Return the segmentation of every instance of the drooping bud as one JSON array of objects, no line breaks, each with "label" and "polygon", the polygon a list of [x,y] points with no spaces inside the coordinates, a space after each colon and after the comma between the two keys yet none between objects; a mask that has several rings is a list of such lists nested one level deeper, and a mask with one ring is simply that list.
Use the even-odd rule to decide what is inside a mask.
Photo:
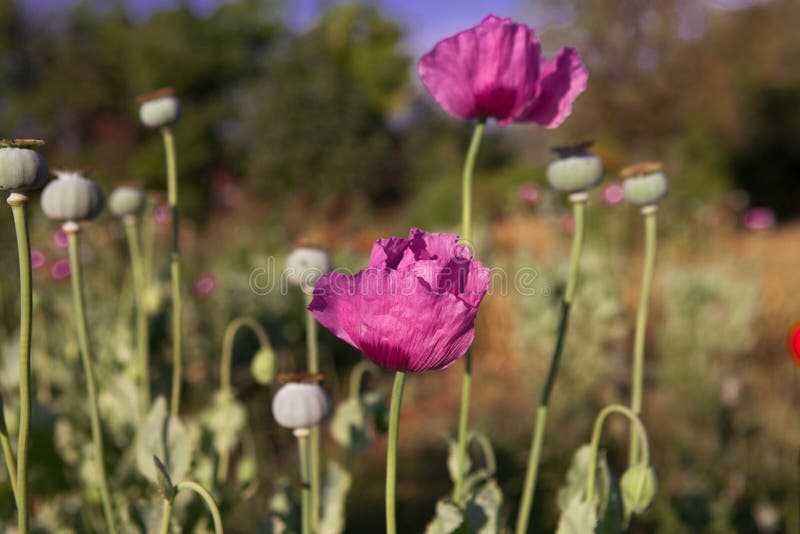
[{"label": "drooping bud", "polygon": [[577,145],[557,147],[552,150],[560,157],[548,165],[547,172],[548,181],[553,188],[564,193],[573,193],[586,191],[599,183],[602,178],[604,170],[602,160],[588,150],[593,142],[585,142]]},{"label": "drooping bud", "polygon": [[288,382],[277,391],[272,402],[272,412],[275,419],[281,426],[290,429],[308,429],[321,423],[329,414],[331,407],[330,399],[327,393],[318,383],[319,375],[291,375]]},{"label": "drooping bud", "polygon": [[286,259],[286,270],[287,280],[291,283],[304,289],[313,288],[316,283],[322,275],[328,272],[332,269],[332,261],[330,255],[324,250],[320,248],[308,246],[301,246],[293,250]]},{"label": "drooping bud", "polygon": [[251,362],[251,371],[256,382],[263,385],[270,384],[274,380],[276,371],[276,355],[271,347],[263,347],[256,353]]},{"label": "drooping bud", "polygon": [[132,216],[139,216],[145,207],[147,199],[145,191],[141,187],[127,186],[123,186],[115,189],[111,194],[108,201],[109,209],[116,217]]},{"label": "drooping bud", "polygon": [[146,126],[152,128],[160,128],[174,124],[179,119],[181,111],[181,104],[179,99],[174,96],[174,90],[171,88],[164,88],[142,96],[138,99],[140,103],[139,117],[142,123]]},{"label": "drooping bud", "polygon": [[637,206],[646,206],[655,204],[665,197],[668,191],[668,182],[662,171],[662,163],[654,162],[646,162],[628,166],[620,171],[620,176],[625,179],[623,184],[626,201]]},{"label": "drooping bud", "polygon": [[44,141],[28,139],[6,140],[0,140],[0,190],[14,192],[22,192],[42,188],[46,183],[49,176],[49,171],[46,161],[30,147],[43,145]]},{"label": "drooping bud", "polygon": [[52,219],[62,221],[80,221],[92,219],[100,213],[105,203],[105,198],[102,190],[97,184],[77,172],[63,171],[56,171],[57,177],[46,186],[41,197],[41,206],[46,215]]}]

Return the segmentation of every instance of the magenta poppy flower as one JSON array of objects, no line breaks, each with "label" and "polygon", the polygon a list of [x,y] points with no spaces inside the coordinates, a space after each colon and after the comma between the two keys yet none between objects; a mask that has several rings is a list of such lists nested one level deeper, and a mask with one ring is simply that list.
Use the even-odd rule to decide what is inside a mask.
[{"label": "magenta poppy flower", "polygon": [[216,277],[210,274],[206,274],[196,279],[194,286],[194,292],[197,297],[202,298],[209,296],[216,289],[217,283]]},{"label": "magenta poppy flower", "polygon": [[520,191],[520,195],[522,202],[528,205],[535,205],[539,200],[541,196],[540,190],[538,186],[534,184],[527,184],[522,187]]},{"label": "magenta poppy flower", "polygon": [[770,208],[758,207],[747,211],[744,216],[744,224],[747,229],[755,231],[762,231],[770,229],[775,225],[776,221],[775,213]]},{"label": "magenta poppy flower", "polygon": [[620,182],[613,182],[606,186],[602,193],[603,200],[606,204],[611,205],[616,205],[620,203],[624,200],[624,188]]},{"label": "magenta poppy flower", "polygon": [[495,118],[503,125],[513,122],[535,122],[547,128],[556,128],[570,115],[573,100],[585,90],[588,74],[577,53],[573,48],[563,48],[553,59],[542,58],[540,44],[533,30],[523,24],[489,15],[478,25],[441,41],[419,61],[418,72],[428,91],[446,112],[461,119],[480,119]]},{"label": "magenta poppy flower", "polygon": [[59,249],[66,249],[68,246],[68,241],[66,233],[60,228],[58,228],[52,232],[50,238],[53,246]]},{"label": "magenta poppy flower", "polygon": [[38,249],[32,249],[30,253],[31,262],[31,266],[33,270],[37,270],[41,268],[45,265],[47,260],[46,256],[44,252]]},{"label": "magenta poppy flower", "polygon": [[473,258],[469,248],[458,244],[458,236],[446,233],[428,233],[412,227],[408,239],[396,238],[380,239],[374,243],[368,267],[354,275],[331,272],[322,276],[316,284],[313,298],[308,308],[320,323],[341,339],[359,349],[370,359],[382,367],[394,371],[421,371],[443,369],[465,354],[474,339],[474,323],[479,304],[488,290],[489,270]]},{"label": "magenta poppy flower", "polygon": [[50,270],[50,275],[53,280],[62,280],[70,276],[71,271],[71,267],[69,261],[63,258],[56,261],[52,266]]}]

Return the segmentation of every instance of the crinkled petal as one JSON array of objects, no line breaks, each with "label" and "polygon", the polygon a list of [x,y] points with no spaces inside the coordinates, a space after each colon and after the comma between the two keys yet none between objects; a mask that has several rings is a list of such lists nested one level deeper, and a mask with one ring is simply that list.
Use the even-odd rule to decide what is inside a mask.
[{"label": "crinkled petal", "polygon": [[448,233],[428,233],[417,228],[411,228],[408,239],[408,246],[396,268],[400,270],[408,269],[414,262],[425,260],[432,260],[441,265],[445,265],[454,257],[460,257],[469,252],[467,248],[458,244],[459,239],[456,235]]},{"label": "crinkled petal", "polygon": [[418,71],[421,79],[429,92],[444,110],[454,116],[464,119],[486,118],[491,117],[501,120],[509,119],[519,113],[536,94],[539,75],[540,44],[533,30],[524,25],[490,15],[478,25],[441,41],[419,61]]},{"label": "crinkled petal", "polygon": [[447,264],[442,265],[435,261],[419,261],[411,266],[411,270],[429,286],[432,291],[439,293],[450,293],[458,297],[471,307],[477,307],[487,292],[490,279],[490,271],[478,261],[473,259],[453,258]]},{"label": "crinkled petal", "polygon": [[370,268],[351,276],[333,272],[323,276],[316,285],[313,299],[308,308],[321,324],[333,332],[336,336],[357,348],[378,365],[393,371],[425,371],[447,367],[466,353],[474,338],[474,322],[477,310],[451,293],[431,291],[428,285],[413,272]]},{"label": "crinkled petal", "polygon": [[585,90],[588,78],[588,73],[576,50],[572,48],[564,48],[557,56],[549,60],[542,60],[538,94],[531,104],[518,115],[512,119],[516,122],[536,122],[547,128],[554,128],[558,126],[570,115],[573,101]]},{"label": "crinkled petal", "polygon": [[369,268],[396,268],[409,244],[408,240],[396,237],[384,238],[376,240],[372,249],[368,265]]}]

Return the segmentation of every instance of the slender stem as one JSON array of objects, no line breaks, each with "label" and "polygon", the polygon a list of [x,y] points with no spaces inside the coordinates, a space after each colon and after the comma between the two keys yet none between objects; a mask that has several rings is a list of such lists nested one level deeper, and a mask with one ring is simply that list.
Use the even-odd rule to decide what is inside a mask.
[{"label": "slender stem", "polygon": [[212,496],[204,487],[197,483],[192,481],[182,481],[177,484],[177,491],[188,490],[193,491],[202,498],[210,512],[213,521],[215,534],[224,534],[223,525],[220,513],[216,503]]},{"label": "slender stem", "polygon": [[178,188],[174,138],[170,128],[165,126],[161,131],[165,148],[167,171],[168,193],[168,200],[171,216],[172,230],[171,257],[170,267],[171,277],[172,306],[173,364],[173,372],[171,402],[171,414],[176,417],[179,413],[181,394],[182,372],[182,325],[181,280],[179,234]]},{"label": "slender stem", "polygon": [[30,384],[31,376],[30,356],[32,312],[32,292],[29,232],[25,216],[26,196],[18,193],[12,193],[7,200],[11,207],[15,225],[18,250],[20,289],[20,327],[19,350],[19,388],[20,420],[17,457],[17,487],[15,493],[18,511],[18,532],[29,533],[28,516],[28,454],[30,442],[31,398]]},{"label": "slender stem", "polygon": [[536,418],[526,473],[526,477],[515,529],[516,534],[524,534],[528,529],[537,479],[550,399],[560,365],[560,360],[566,338],[571,306],[576,290],[585,230],[585,213],[587,196],[585,192],[573,194],[570,198],[572,204],[575,227],[572,243],[567,283],[561,306],[561,311],[555,345]]},{"label": "slender stem", "polygon": [[137,218],[133,216],[127,216],[123,218],[130,255],[135,298],[136,314],[136,339],[139,367],[138,372],[140,385],[141,405],[141,412],[143,416],[149,410],[151,394],[150,389],[149,366],[149,324],[144,302],[144,296],[146,288],[143,259],[141,249]]},{"label": "slender stem", "polygon": [[63,228],[68,237],[68,241],[71,275],[71,282],[77,333],[87,389],[93,445],[95,450],[95,458],[106,525],[108,532],[115,534],[116,530],[105,465],[101,423],[99,412],[95,380],[89,341],[88,327],[86,320],[81,267],[79,257],[78,225],[73,222],[67,222]]},{"label": "slender stem", "polygon": [[[464,469],[466,457],[469,409],[471,392],[472,370],[471,352],[467,352],[465,359],[465,368],[462,380],[462,387],[459,417],[457,443],[457,471],[453,495],[456,502],[460,502],[464,476]],[[472,185],[475,162],[482,138],[486,120],[482,119],[475,126],[463,168],[462,179],[462,223],[461,240],[472,247]]]},{"label": "slender stem", "polygon": [[[638,417],[642,412],[645,338],[650,295],[653,279],[656,250],[656,206],[647,206],[642,209],[645,227],[645,256],[640,297],[637,313],[634,343],[634,356],[633,367],[631,408]],[[637,441],[631,432],[629,455],[629,466],[638,463],[639,452]]]},{"label": "slender stem", "polygon": [[302,513],[301,526],[302,534],[309,534],[311,531],[311,519],[312,515],[311,504],[311,499],[309,465],[309,442],[308,438],[309,434],[308,429],[299,429],[295,432],[298,442],[299,456],[301,476],[301,503]]},{"label": "slender stem", "polygon": [[594,497],[595,482],[597,459],[600,440],[604,423],[606,419],[610,414],[615,413],[621,414],[628,418],[631,423],[632,431],[642,449],[642,460],[645,465],[649,465],[649,458],[650,458],[647,434],[643,424],[637,415],[631,409],[622,405],[616,404],[605,407],[596,418],[591,441],[591,452],[588,473],[586,488],[586,501],[591,501]]},{"label": "slender stem", "polygon": [[148,200],[144,213],[146,214],[142,219],[142,246],[143,264],[144,282],[146,287],[149,286],[152,274],[155,239],[155,228],[152,211],[152,203]]},{"label": "slender stem", "polygon": [[399,428],[400,410],[406,378],[406,373],[397,371],[395,377],[390,408],[389,430],[386,469],[386,500],[385,504],[386,510],[386,530],[387,534],[396,534],[396,483],[397,461],[397,451]]},{"label": "slender stem", "polygon": [[[230,322],[224,333],[220,373],[221,385],[220,389],[223,396],[229,398],[233,396],[231,385],[232,362],[233,352],[233,343],[237,332],[243,327],[249,327],[255,334],[258,339],[260,348],[269,347],[270,345],[269,339],[264,329],[258,321],[251,317],[240,317]],[[223,484],[227,479],[230,462],[230,451],[226,449],[221,452],[217,472],[217,481]]]},{"label": "slender stem", "polygon": [[[311,532],[316,533],[319,528],[319,520],[321,496],[321,444],[320,429],[318,425],[311,428],[310,443],[310,460],[311,518]],[[305,313],[306,325],[307,359],[307,369],[309,373],[319,373],[319,358],[317,328],[317,321],[307,309]],[[306,308],[314,295],[304,292]]]},{"label": "slender stem", "polygon": [[349,388],[348,392],[350,400],[356,400],[360,398],[362,380],[365,375],[370,373],[375,374],[377,371],[377,367],[368,360],[364,359],[354,366],[349,376]]},{"label": "slender stem", "polygon": [[10,484],[15,501],[16,503],[17,495],[17,477],[16,462],[13,451],[11,447],[7,426],[4,414],[4,407],[2,399],[0,395],[0,445],[2,448],[4,458],[9,475]]},{"label": "slender stem", "polygon": [[169,534],[171,523],[172,509],[173,505],[173,501],[169,499],[164,499],[163,506],[162,520],[160,530],[160,534]]}]

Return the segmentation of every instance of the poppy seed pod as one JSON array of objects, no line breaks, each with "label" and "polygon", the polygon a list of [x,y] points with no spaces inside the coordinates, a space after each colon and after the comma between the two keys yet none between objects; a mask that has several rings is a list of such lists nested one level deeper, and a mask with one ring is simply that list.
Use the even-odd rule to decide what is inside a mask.
[{"label": "poppy seed pod", "polygon": [[15,192],[19,192],[37,189],[45,185],[49,176],[49,170],[46,162],[38,153],[28,147],[44,144],[43,142],[34,140],[1,140],[0,145],[0,190]]},{"label": "poppy seed pod", "polygon": [[286,266],[286,270],[287,280],[294,285],[304,288],[308,288],[313,287],[322,275],[332,270],[332,261],[330,256],[325,250],[314,247],[304,247],[295,248],[287,257]]},{"label": "poppy seed pod", "polygon": [[76,172],[57,172],[57,178],[49,183],[45,188],[41,197],[41,205],[44,212],[49,218],[62,221],[79,221],[92,219],[98,215],[104,206],[104,194],[98,185]]},{"label": "poppy seed pod", "polygon": [[564,193],[572,193],[586,191],[601,181],[604,170],[601,159],[587,150],[593,143],[585,142],[577,145],[553,148],[553,150],[560,157],[548,165],[547,172],[548,181],[553,188]]},{"label": "poppy seed pod", "polygon": [[277,363],[274,351],[269,347],[263,347],[256,353],[251,362],[251,371],[257,383],[264,385],[269,384],[274,380]]},{"label": "poppy seed pod", "polygon": [[620,173],[621,177],[625,178],[623,185],[625,196],[625,200],[637,206],[646,206],[655,204],[665,197],[668,191],[668,183],[666,178],[662,171],[662,167],[660,163],[654,162],[648,162],[629,166],[623,169]]},{"label": "poppy seed pod", "polygon": [[275,419],[281,426],[290,429],[310,428],[319,424],[326,418],[330,411],[331,405],[329,397],[325,390],[316,382],[289,382],[280,388],[275,395],[272,402],[272,412]]},{"label": "poppy seed pod", "polygon": [[141,122],[146,126],[152,128],[160,128],[173,124],[179,119],[181,111],[181,104],[179,99],[173,95],[173,89],[167,88],[142,96],[139,100],[141,104],[139,114]]},{"label": "poppy seed pod", "polygon": [[144,190],[138,187],[124,186],[114,190],[109,197],[108,205],[110,210],[115,216],[122,217],[130,215],[134,215],[138,216],[143,210],[146,204],[146,195]]}]

